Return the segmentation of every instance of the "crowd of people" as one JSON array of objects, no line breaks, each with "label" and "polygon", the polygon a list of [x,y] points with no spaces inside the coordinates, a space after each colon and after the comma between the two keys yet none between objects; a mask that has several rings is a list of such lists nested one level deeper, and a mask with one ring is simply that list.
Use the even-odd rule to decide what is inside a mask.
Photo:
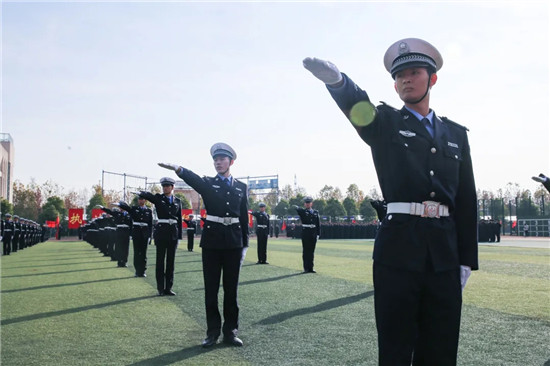
[{"label": "crowd of people", "polygon": [[23,249],[45,241],[49,239],[49,228],[45,225],[41,225],[31,220],[7,213],[6,212],[4,219],[0,220],[1,230],[1,238],[3,245],[2,255],[9,255]]}]

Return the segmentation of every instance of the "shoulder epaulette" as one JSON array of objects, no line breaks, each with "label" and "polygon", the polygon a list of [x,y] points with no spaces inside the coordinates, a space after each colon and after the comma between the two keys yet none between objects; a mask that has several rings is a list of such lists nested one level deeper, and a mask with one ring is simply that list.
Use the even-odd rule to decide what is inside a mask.
[{"label": "shoulder epaulette", "polygon": [[451,120],[446,117],[442,116],[439,117],[443,122],[448,123],[454,125],[463,129],[467,131],[469,131],[470,130],[466,127]]},{"label": "shoulder epaulette", "polygon": [[382,106],[393,109],[394,111],[398,111],[400,110],[388,104],[383,101],[380,101],[381,105]]}]

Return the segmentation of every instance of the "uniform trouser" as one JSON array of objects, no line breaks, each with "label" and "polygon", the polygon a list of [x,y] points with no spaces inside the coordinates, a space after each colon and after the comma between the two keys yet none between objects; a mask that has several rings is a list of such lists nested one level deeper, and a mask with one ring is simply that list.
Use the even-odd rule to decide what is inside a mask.
[{"label": "uniform trouser", "polygon": [[147,253],[148,237],[141,232],[141,229],[137,230],[134,230],[132,234],[132,238],[134,254],[134,258],[133,262],[135,270],[137,275],[143,275],[147,269],[146,265],[147,261]]},{"label": "uniform trouser", "polygon": [[128,260],[129,248],[129,228],[117,228],[116,233],[116,238],[115,251],[117,260],[119,266],[125,266]]},{"label": "uniform trouser", "polygon": [[108,236],[107,250],[108,254],[111,258],[111,260],[117,260],[115,249],[116,239],[116,229],[108,229],[108,233],[107,238]]},{"label": "uniform trouser", "polygon": [[261,229],[257,231],[257,249],[258,261],[262,263],[267,261],[267,245],[268,237],[267,230],[265,229]]},{"label": "uniform trouser", "polygon": [[[248,247],[243,248],[225,249],[210,249],[202,248],[203,273],[205,288],[205,301],[207,325],[207,336],[217,337],[223,332],[224,336],[231,337],[237,335],[238,331],[239,308],[238,303],[238,285],[240,269],[246,254]],[[223,289],[224,293],[223,304],[223,310],[224,320],[223,327],[220,313],[218,307],[218,294],[222,273],[223,271]]]},{"label": "uniform trouser", "polygon": [[379,365],[398,366],[412,365],[417,366],[441,366],[456,365],[460,323],[462,296],[459,269],[440,272],[412,272],[391,267],[375,262],[373,266],[374,294],[376,324],[378,333]]},{"label": "uniform trouser", "polygon": [[314,270],[314,253],[316,245],[317,240],[316,233],[316,229],[305,228],[302,232],[302,238],[303,256],[302,254],[303,262],[303,266],[305,272]]},{"label": "uniform trouser", "polygon": [[187,249],[190,251],[192,251],[194,247],[194,229],[193,231],[189,231],[188,229],[187,234],[187,240],[188,238],[187,245]]},{"label": "uniform trouser", "polygon": [[163,239],[161,240],[155,239],[156,251],[156,278],[158,291],[162,292],[166,290],[171,290],[173,286],[174,276],[175,258],[178,241],[177,239]]},{"label": "uniform trouser", "polygon": [[11,235],[7,236],[6,234],[3,238],[3,254],[5,255],[9,255],[11,251],[11,247],[12,243],[11,242],[12,240]]},{"label": "uniform trouser", "polygon": [[13,234],[12,241],[12,249],[13,247],[15,252],[18,249],[22,249],[19,245],[19,232],[17,231]]},{"label": "uniform trouser", "polygon": [[26,242],[25,238],[26,240],[24,233],[22,236],[20,233],[19,242],[19,248],[22,249],[26,248],[27,244],[26,246]]},{"label": "uniform trouser", "polygon": [[13,252],[17,252],[18,248],[18,243],[12,239],[14,239],[13,235],[10,239],[11,243],[11,251]]}]

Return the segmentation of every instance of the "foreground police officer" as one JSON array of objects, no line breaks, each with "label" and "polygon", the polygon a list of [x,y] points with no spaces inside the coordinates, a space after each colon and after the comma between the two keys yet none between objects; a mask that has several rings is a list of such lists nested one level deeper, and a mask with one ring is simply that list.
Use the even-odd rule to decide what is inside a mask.
[{"label": "foreground police officer", "polygon": [[159,180],[164,194],[154,194],[144,191],[139,192],[139,195],[155,205],[158,220],[154,230],[154,237],[156,249],[156,278],[158,294],[160,296],[166,295],[171,296],[177,295],[172,290],[174,278],[175,257],[178,241],[182,239],[182,213],[181,200],[173,195],[175,180],[168,177],[164,177]]},{"label": "foreground police officer", "polygon": [[387,205],[387,215],[383,220],[375,242],[373,271],[380,365],[418,365],[456,365],[462,298],[462,290],[471,271],[478,269],[477,218],[476,192],[466,128],[436,114],[429,107],[430,91],[438,79],[436,73],[442,66],[442,57],[435,47],[423,40],[411,38],[398,41],[388,48],[383,63],[394,79],[394,88],[405,105],[400,111],[384,104],[374,109],[366,93],[332,63],[318,59],[306,58],[303,62],[304,66],[327,85],[328,90],[340,108],[355,126],[360,137],[370,146],[381,189]]},{"label": "foreground police officer", "polygon": [[[202,343],[203,348],[215,345],[219,336],[223,331],[224,343],[236,346],[242,346],[243,342],[237,336],[238,330],[239,310],[237,294],[240,269],[245,256],[248,245],[248,208],[247,185],[231,177],[230,168],[236,158],[236,153],[230,146],[224,143],[217,143],[212,146],[210,151],[217,174],[215,177],[200,177],[188,169],[172,164],[158,163],[161,167],[174,170],[178,176],[199,193],[203,198],[207,214],[200,244],[202,250],[203,272],[205,287],[205,298],[207,325],[207,336]],[[218,305],[218,293],[223,271],[224,307],[223,311],[224,317],[223,327]]]},{"label": "foreground police officer", "polygon": [[304,273],[317,273],[314,269],[314,252],[316,247],[316,243],[320,235],[320,224],[319,211],[312,209],[313,202],[313,198],[307,195],[304,199],[304,204],[305,208],[299,208],[298,206],[294,206],[302,222],[302,229],[301,236],[303,251],[303,265]]},{"label": "foreground police officer", "polygon": [[132,238],[134,253],[134,259],[135,277],[146,277],[147,251],[148,244],[152,235],[153,223],[153,219],[152,210],[145,205],[146,200],[145,197],[140,194],[138,196],[138,205],[130,207],[127,202],[121,201],[119,203],[119,207],[127,212],[130,216],[132,220],[132,230],[131,234]]},{"label": "foreground police officer", "polygon": [[257,250],[258,259],[257,264],[269,264],[267,261],[267,248],[268,234],[270,229],[270,225],[269,216],[265,211],[266,207],[265,203],[261,202],[259,204],[259,211],[255,211],[251,213],[256,219]]},{"label": "foreground police officer", "polygon": [[[9,255],[12,250],[12,241],[14,228],[14,224],[12,220],[12,216],[10,213],[6,213],[5,218],[2,223],[2,228],[1,233],[3,245],[3,255]],[[17,251],[16,246],[14,246],[13,251]]]}]

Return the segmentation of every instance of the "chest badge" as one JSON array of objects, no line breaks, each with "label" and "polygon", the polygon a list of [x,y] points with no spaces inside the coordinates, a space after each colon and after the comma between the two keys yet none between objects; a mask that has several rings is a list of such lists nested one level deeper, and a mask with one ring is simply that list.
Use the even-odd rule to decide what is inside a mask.
[{"label": "chest badge", "polygon": [[400,130],[399,132],[402,136],[407,137],[412,137],[416,136],[416,133],[413,132],[408,130]]}]

